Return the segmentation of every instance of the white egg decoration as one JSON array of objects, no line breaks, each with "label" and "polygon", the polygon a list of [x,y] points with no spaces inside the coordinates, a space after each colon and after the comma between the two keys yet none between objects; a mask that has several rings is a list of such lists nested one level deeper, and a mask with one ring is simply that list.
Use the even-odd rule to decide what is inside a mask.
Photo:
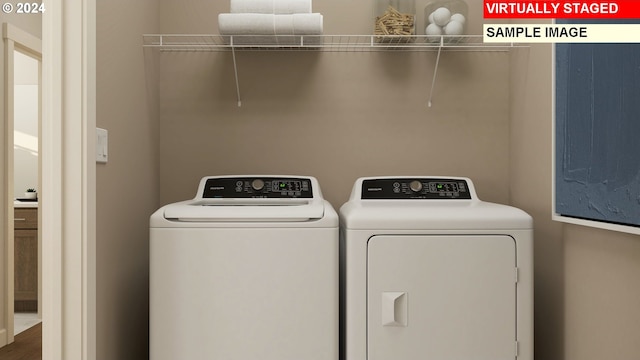
[{"label": "white egg decoration", "polygon": [[426,40],[430,42],[443,41],[449,43],[457,43],[461,40],[466,31],[467,14],[468,8],[464,0],[438,0],[430,2],[424,9]]},{"label": "white egg decoration", "polygon": [[442,35],[442,27],[439,26],[435,24],[430,24],[426,27],[425,32],[428,35]]},{"label": "white egg decoration", "polygon": [[457,21],[453,20],[449,21],[443,29],[444,30],[444,34],[449,35],[462,35],[464,30],[464,24]]},{"label": "white egg decoration", "polygon": [[439,26],[435,24],[431,23],[433,24],[430,24],[426,27],[425,32],[428,37],[427,38],[428,40],[433,42],[438,41],[440,41],[440,37],[443,33],[443,29]]},{"label": "white egg decoration", "polygon": [[465,24],[466,20],[465,16],[462,14],[458,13],[454,13],[453,15],[452,13],[450,20],[452,21],[456,21],[462,24]]},{"label": "white egg decoration", "polygon": [[450,10],[445,7],[440,7],[434,11],[433,16],[434,22],[436,25],[443,26],[447,25],[451,18],[451,14]]}]

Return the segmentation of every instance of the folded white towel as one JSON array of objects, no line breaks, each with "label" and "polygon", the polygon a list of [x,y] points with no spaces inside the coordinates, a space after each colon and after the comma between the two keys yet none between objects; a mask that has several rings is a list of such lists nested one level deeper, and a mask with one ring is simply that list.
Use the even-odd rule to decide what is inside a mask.
[{"label": "folded white towel", "polygon": [[275,35],[275,28],[274,15],[270,14],[237,14],[221,13],[218,17],[218,21],[219,31],[221,35]]},{"label": "folded white towel", "polygon": [[221,35],[321,35],[323,32],[323,15],[318,13],[306,14],[274,15],[275,14],[235,14],[223,13],[218,15],[218,21],[219,31]]},{"label": "folded white towel", "polygon": [[274,27],[276,35],[294,35],[294,15],[274,15]]},{"label": "folded white towel", "polygon": [[309,14],[293,14],[293,35],[323,35],[323,18],[322,14],[318,13],[313,13]]},{"label": "folded white towel", "polygon": [[230,13],[253,13],[276,14],[312,13],[312,0],[230,0]]}]

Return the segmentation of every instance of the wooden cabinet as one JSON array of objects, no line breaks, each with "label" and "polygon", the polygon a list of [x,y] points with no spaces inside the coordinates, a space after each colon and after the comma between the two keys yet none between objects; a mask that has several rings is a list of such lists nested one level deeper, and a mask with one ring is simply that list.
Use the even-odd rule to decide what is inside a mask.
[{"label": "wooden cabinet", "polygon": [[37,312],[38,290],[38,213],[37,208],[15,208],[14,213],[14,308],[15,312]]}]

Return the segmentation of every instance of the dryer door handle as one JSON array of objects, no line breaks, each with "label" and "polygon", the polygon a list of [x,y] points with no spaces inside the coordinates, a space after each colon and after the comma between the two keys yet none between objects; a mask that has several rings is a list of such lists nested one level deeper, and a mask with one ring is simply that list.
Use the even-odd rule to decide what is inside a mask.
[{"label": "dryer door handle", "polygon": [[407,292],[383,292],[381,298],[381,306],[382,326],[398,326],[407,327]]}]

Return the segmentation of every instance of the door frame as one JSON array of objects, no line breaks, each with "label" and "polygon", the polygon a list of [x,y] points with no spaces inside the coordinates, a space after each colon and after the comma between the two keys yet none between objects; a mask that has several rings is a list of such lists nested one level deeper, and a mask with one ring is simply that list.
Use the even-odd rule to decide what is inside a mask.
[{"label": "door frame", "polygon": [[[5,254],[3,261],[5,277],[2,302],[4,305],[5,321],[2,327],[4,333],[0,334],[0,346],[12,343],[14,339],[14,251],[14,208],[13,204],[14,190],[14,149],[14,86],[15,50],[25,54],[39,61],[39,81],[41,90],[41,82],[42,48],[40,39],[9,23],[2,23],[3,39],[5,43],[4,50],[5,98],[4,96],[5,108],[3,122],[5,131],[4,142],[4,187],[3,191],[7,200],[4,208],[6,225],[3,233]],[[41,124],[41,112],[37,121]],[[42,108],[41,100],[38,108]],[[38,266],[39,274],[42,266]],[[40,244],[40,235],[38,240]]]},{"label": "door frame", "polygon": [[45,9],[42,27],[43,78],[42,97],[43,112],[42,117],[42,232],[46,236],[43,241],[43,328],[42,347],[44,360],[91,360],[96,358],[96,194],[95,141],[96,101],[96,0],[44,0]]}]

